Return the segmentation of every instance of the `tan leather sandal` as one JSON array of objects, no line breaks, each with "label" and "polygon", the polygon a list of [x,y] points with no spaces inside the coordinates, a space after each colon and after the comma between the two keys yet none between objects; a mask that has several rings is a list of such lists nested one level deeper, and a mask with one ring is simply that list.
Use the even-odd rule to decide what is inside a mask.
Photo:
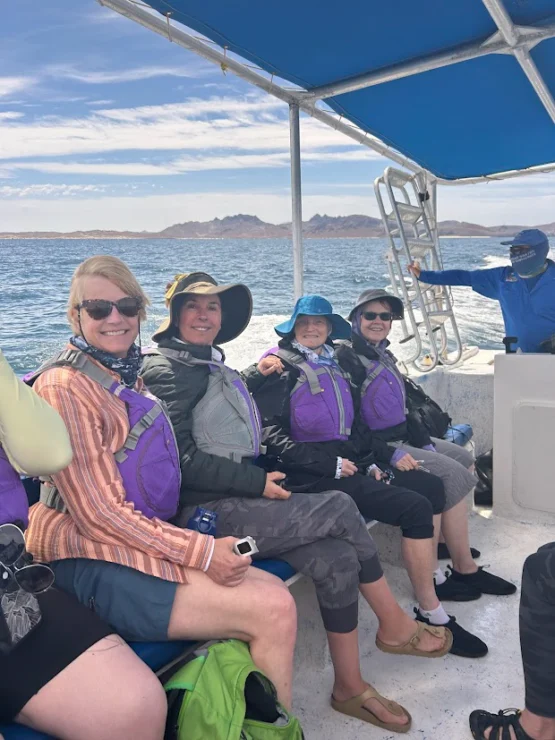
[{"label": "tan leather sandal", "polygon": [[[362,694],[345,701],[337,701],[332,695],[331,700],[331,705],[333,709],[346,715],[362,720],[378,727],[392,732],[405,733],[411,729],[412,721],[412,717],[406,709],[397,703],[382,696],[372,686],[368,684],[366,689]],[[364,706],[364,702],[372,698],[376,699],[383,707],[396,716],[406,716],[408,720],[405,724],[388,723],[381,720],[369,709]]]},{"label": "tan leather sandal", "polygon": [[[376,637],[376,646],[383,652],[400,655],[407,655],[420,657],[435,658],[442,657],[450,652],[453,642],[453,636],[449,629],[443,627],[433,626],[419,622],[416,631],[410,639],[405,644],[399,645],[388,645]],[[445,641],[443,647],[434,651],[424,651],[418,647],[424,632],[428,632],[436,637],[445,637]]]}]

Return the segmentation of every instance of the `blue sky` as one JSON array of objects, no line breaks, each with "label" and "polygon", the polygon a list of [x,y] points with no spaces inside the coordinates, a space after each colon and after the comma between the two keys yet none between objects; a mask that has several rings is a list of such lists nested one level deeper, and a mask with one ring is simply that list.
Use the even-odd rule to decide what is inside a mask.
[{"label": "blue sky", "polygon": [[[158,230],[173,223],[249,212],[275,224],[290,220],[288,106],[109,10],[90,0],[19,0],[4,7],[0,35],[0,231],[102,229]],[[361,213],[378,216],[371,183],[389,162],[307,116],[301,122],[305,219],[319,212],[334,215]],[[440,189],[438,217],[485,223],[545,223],[555,221],[554,174],[485,185]]]}]

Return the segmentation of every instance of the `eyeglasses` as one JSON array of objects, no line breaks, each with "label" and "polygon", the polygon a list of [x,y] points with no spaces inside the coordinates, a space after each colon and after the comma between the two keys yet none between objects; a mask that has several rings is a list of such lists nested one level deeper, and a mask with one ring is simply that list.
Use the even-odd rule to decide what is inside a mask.
[{"label": "eyeglasses", "polygon": [[394,314],[390,312],[383,312],[379,313],[371,311],[367,311],[362,314],[363,318],[368,321],[372,321],[379,317],[382,321],[386,322],[390,321],[394,318]]},{"label": "eyeglasses", "polygon": [[27,564],[25,560],[26,555],[24,534],[18,527],[12,524],[0,525],[0,589],[5,588],[12,578],[22,590],[34,594],[39,594],[47,590],[53,585],[55,578],[54,573],[49,566],[42,564]]},{"label": "eyeglasses", "polygon": [[526,246],[522,246],[520,245],[518,246],[512,246],[510,249],[510,254],[513,256],[517,256],[525,254],[530,253],[530,247]]},{"label": "eyeglasses", "polygon": [[138,297],[125,297],[116,301],[112,301],[101,299],[93,299],[85,300],[75,307],[79,310],[84,309],[92,319],[98,321],[107,318],[111,313],[114,306],[122,316],[129,317],[136,317],[143,308],[143,302]]}]

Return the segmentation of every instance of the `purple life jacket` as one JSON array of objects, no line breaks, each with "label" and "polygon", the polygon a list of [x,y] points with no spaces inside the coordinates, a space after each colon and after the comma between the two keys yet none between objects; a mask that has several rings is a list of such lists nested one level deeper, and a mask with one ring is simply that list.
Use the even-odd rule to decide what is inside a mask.
[{"label": "purple life jacket", "polygon": [[300,353],[280,348],[274,354],[300,371],[299,377],[290,394],[290,426],[292,440],[299,442],[322,442],[336,440],[346,441],[350,437],[354,416],[354,406],[348,376],[338,365],[324,365],[309,361]]},{"label": "purple life jacket", "polygon": [[25,489],[19,475],[9,461],[5,452],[0,445],[0,525],[17,521],[23,522],[26,528],[28,521],[28,501]]},{"label": "purple life jacket", "polygon": [[405,423],[407,414],[404,383],[401,376],[378,360],[372,360],[361,354],[356,355],[365,368],[366,377],[360,389],[361,405],[360,411],[362,419],[371,430],[379,431]]},{"label": "purple life jacket", "polygon": [[217,455],[238,462],[255,459],[266,450],[261,444],[262,426],[259,410],[240,374],[228,367],[222,362],[215,360],[203,360],[195,357],[186,350],[179,351],[164,347],[147,349],[144,354],[160,354],[190,367],[201,365],[208,366],[210,373],[207,390],[192,411],[192,435],[198,449],[210,454]]},{"label": "purple life jacket", "polygon": [[[92,362],[86,354],[77,349],[68,349],[52,360],[47,362],[37,371],[24,378],[31,385],[40,374],[53,367],[70,366],[87,376],[126,404],[130,429],[122,448],[115,453],[115,459],[126,493],[126,500],[134,504],[135,509],[151,520],[154,516],[166,522],[175,515],[178,507],[181,476],[178,448],[173,428],[162,403],[152,395],[144,395],[119,383],[108,371]],[[59,491],[52,485],[42,485],[40,502],[61,512],[67,512],[67,508]]]}]

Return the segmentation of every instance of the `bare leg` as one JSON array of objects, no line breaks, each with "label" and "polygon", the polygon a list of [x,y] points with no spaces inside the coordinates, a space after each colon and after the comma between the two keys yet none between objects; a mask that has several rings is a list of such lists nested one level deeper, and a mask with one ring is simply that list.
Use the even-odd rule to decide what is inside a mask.
[{"label": "bare leg", "polygon": [[[379,624],[377,635],[384,643],[391,645],[401,645],[409,641],[416,631],[416,623],[401,608],[395,599],[384,576],[372,583],[360,584],[360,591],[378,618]],[[445,643],[445,639],[439,638],[425,631],[419,644],[420,650],[432,652],[441,649]]]},{"label": "bare leg", "polygon": [[433,580],[434,562],[436,562],[432,550],[434,541],[430,539],[413,539],[402,537],[402,549],[405,565],[419,604],[424,610],[432,610],[437,608],[440,603],[435,592]]},{"label": "bare leg", "polygon": [[101,640],[76,659],[37,693],[25,706],[15,720],[20,723],[55,736],[61,740],[113,740],[117,738],[132,738],[136,740],[161,740],[164,733],[167,705],[163,688],[155,675],[118,636],[114,635]]},{"label": "bare leg", "polygon": [[[367,689],[367,684],[362,677],[360,670],[360,661],[358,641],[358,629],[348,633],[327,632],[330,651],[335,673],[333,696],[337,701],[344,701],[361,694]],[[408,723],[408,717],[398,716],[390,712],[375,699],[370,699],[364,702],[364,706],[368,709],[382,721],[402,725]]]},{"label": "bare leg", "polygon": [[468,574],[477,572],[478,568],[471,555],[470,550],[468,528],[468,512],[466,500],[464,498],[452,508],[442,514],[442,527],[453,563],[454,569],[460,573]]},{"label": "bare leg", "polygon": [[217,637],[238,639],[248,643],[254,663],[270,678],[276,687],[280,701],[287,709],[291,708],[293,657],[296,635],[296,607],[292,596],[275,577],[262,576],[251,567],[244,581],[236,587],[230,588],[217,585],[204,573],[193,569],[189,574],[189,584],[180,586],[177,590],[169,625],[168,633],[169,639],[205,639]]}]

